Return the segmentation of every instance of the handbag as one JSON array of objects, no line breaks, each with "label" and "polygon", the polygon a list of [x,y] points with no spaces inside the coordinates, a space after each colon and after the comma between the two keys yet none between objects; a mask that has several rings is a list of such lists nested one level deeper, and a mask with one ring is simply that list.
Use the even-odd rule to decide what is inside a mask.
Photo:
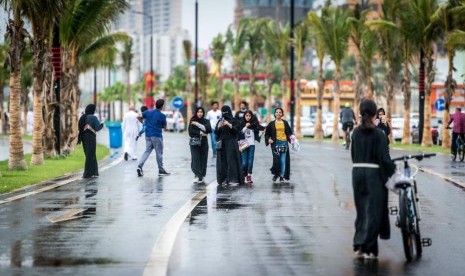
[{"label": "handbag", "polygon": [[200,146],[201,144],[201,138],[199,137],[191,137],[189,141],[189,145],[192,146]]},{"label": "handbag", "polygon": [[241,152],[246,149],[250,146],[248,142],[244,139],[240,140],[238,142],[239,147],[239,151],[241,151]]},{"label": "handbag", "polygon": [[216,142],[216,150],[219,151],[217,150],[222,150],[223,146],[222,140],[220,140]]}]

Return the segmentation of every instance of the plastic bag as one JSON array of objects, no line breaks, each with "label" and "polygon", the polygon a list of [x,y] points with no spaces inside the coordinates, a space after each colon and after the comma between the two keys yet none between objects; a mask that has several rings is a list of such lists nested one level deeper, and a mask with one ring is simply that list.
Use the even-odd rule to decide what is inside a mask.
[{"label": "plastic bag", "polygon": [[401,171],[397,169],[394,174],[390,177],[388,179],[386,183],[385,184],[386,188],[393,192],[397,194],[399,193],[399,189],[395,188],[396,183],[398,183],[404,181],[409,182],[410,180],[409,178],[404,175]]}]

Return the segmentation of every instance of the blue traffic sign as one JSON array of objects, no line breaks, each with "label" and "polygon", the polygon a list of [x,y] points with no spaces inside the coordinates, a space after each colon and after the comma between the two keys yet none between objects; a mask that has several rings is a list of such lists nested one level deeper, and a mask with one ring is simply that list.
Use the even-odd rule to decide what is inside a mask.
[{"label": "blue traffic sign", "polygon": [[435,101],[434,106],[437,111],[443,111],[445,108],[445,103],[444,99],[440,98]]},{"label": "blue traffic sign", "polygon": [[175,97],[174,99],[173,97],[172,104],[173,108],[177,109],[181,109],[184,105],[184,100],[180,97]]}]

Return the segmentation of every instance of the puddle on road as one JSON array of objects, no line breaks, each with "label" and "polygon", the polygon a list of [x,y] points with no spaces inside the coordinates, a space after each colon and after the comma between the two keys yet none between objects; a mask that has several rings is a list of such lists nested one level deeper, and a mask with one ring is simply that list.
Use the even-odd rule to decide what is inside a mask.
[{"label": "puddle on road", "polygon": [[121,262],[114,260],[107,258],[94,258],[96,259],[88,258],[74,258],[52,259],[42,258],[39,256],[34,259],[33,265],[36,266],[65,266],[88,265],[96,265],[117,264]]}]

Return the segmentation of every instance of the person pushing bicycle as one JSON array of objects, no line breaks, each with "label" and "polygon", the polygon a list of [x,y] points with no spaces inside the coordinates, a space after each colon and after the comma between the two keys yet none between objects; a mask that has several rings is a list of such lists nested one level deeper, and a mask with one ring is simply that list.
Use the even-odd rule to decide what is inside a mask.
[{"label": "person pushing bicycle", "polygon": [[348,149],[350,144],[350,133],[353,129],[356,122],[355,114],[353,110],[350,106],[350,102],[346,102],[345,104],[345,108],[341,110],[340,115],[340,120],[342,123],[343,136],[345,140],[345,144],[347,150]]},{"label": "person pushing bicycle", "polygon": [[455,155],[457,150],[457,146],[456,142],[458,135],[463,140],[461,141],[465,141],[465,114],[462,113],[460,107],[457,107],[454,114],[451,114],[450,117],[449,121],[447,124],[447,128],[451,128],[449,126],[453,121],[454,123],[452,134],[451,151],[451,155]]}]

